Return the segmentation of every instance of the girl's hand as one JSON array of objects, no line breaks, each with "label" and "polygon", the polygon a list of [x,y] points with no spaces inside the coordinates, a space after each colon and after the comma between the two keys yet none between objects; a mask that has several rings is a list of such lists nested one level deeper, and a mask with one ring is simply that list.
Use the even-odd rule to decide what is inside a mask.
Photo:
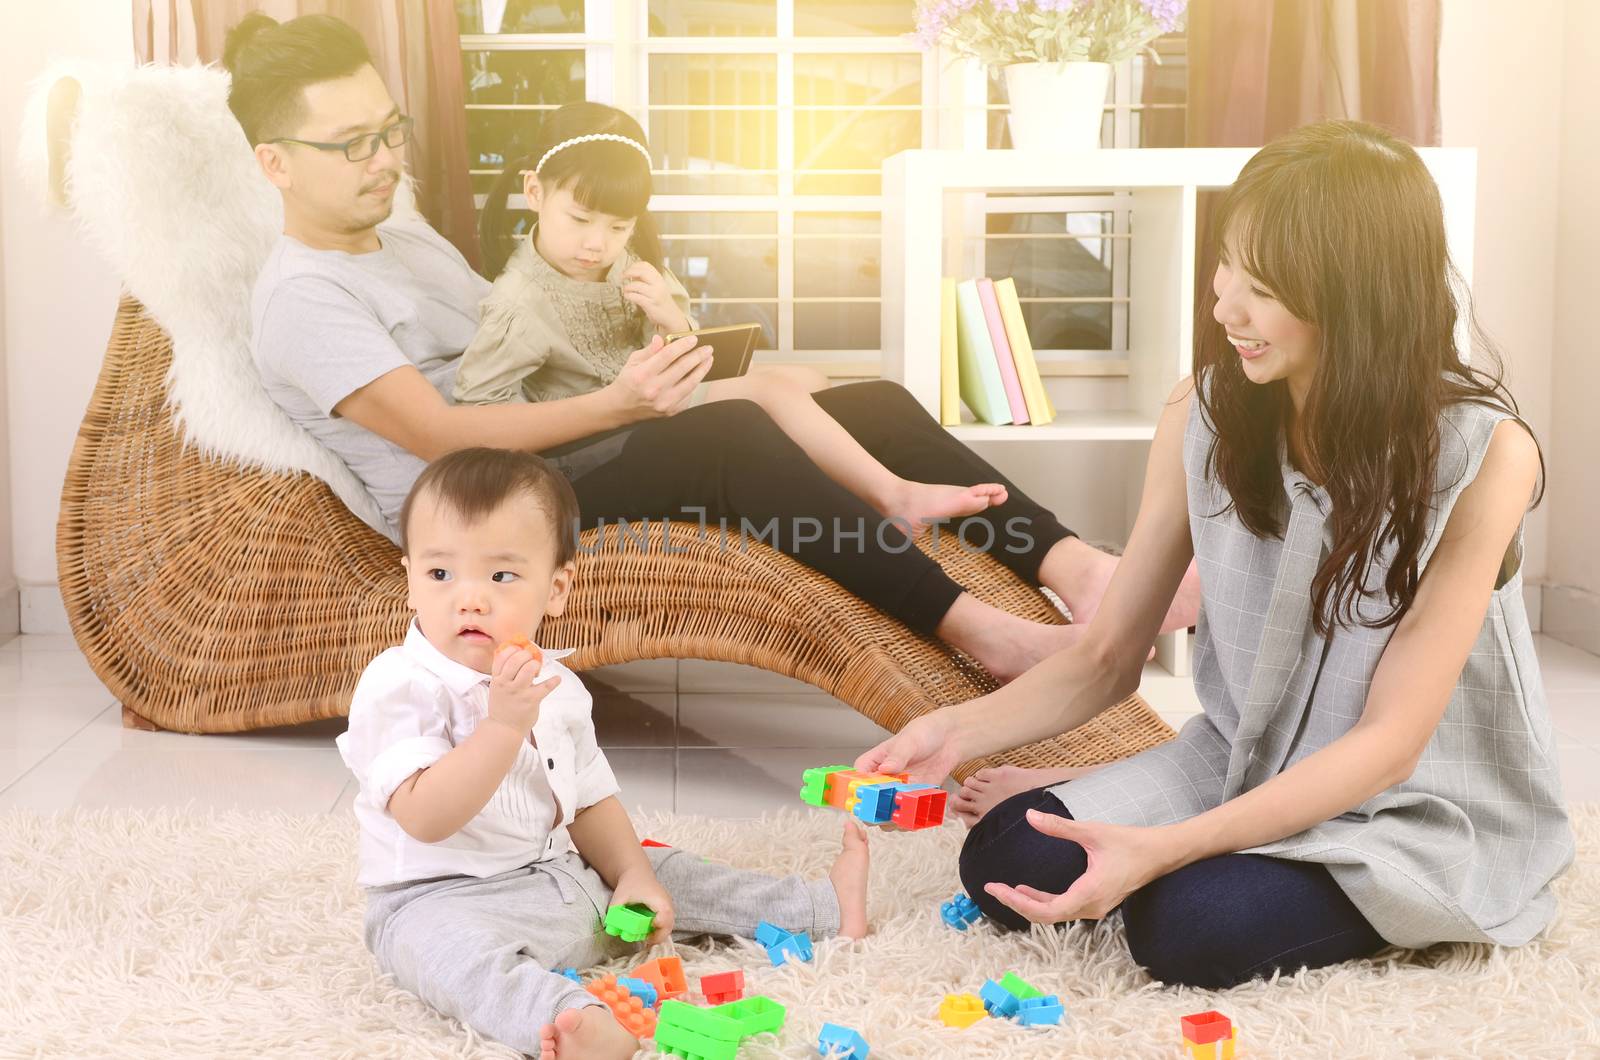
[{"label": "girl's hand", "polygon": [[641,309],[649,320],[665,332],[691,331],[688,319],[674,301],[668,285],[658,270],[647,261],[636,262],[622,274],[622,294],[625,299]]},{"label": "girl's hand", "polygon": [[1181,866],[1183,860],[1173,845],[1168,831],[1160,828],[1114,825],[1091,821],[1078,821],[1032,809],[1027,814],[1028,823],[1043,834],[1077,842],[1087,853],[1087,870],[1062,894],[1052,894],[1027,886],[1013,887],[999,883],[986,884],[985,891],[1032,923],[1051,924],[1081,919],[1101,920],[1120,905],[1126,897],[1149,882]]},{"label": "girl's hand", "polygon": [[937,784],[942,782],[962,758],[946,714],[941,710],[913,720],[898,733],[860,756],[855,763],[857,770],[887,773],[910,773],[913,781]]},{"label": "girl's hand", "polygon": [[641,868],[627,870],[618,879],[609,904],[643,903],[655,913],[654,928],[645,941],[646,946],[669,941],[674,923],[674,908],[670,897],[651,869],[647,864]]}]

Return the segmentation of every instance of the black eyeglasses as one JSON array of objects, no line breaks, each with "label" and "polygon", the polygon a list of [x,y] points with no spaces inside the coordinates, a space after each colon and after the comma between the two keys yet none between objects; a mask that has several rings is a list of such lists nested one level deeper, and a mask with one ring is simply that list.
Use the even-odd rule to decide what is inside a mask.
[{"label": "black eyeglasses", "polygon": [[268,143],[292,143],[327,151],[341,151],[349,162],[359,162],[372,158],[377,152],[380,142],[393,149],[403,146],[408,140],[414,120],[408,116],[401,116],[395,121],[375,132],[361,135],[341,143],[320,142],[284,137],[266,141]]}]

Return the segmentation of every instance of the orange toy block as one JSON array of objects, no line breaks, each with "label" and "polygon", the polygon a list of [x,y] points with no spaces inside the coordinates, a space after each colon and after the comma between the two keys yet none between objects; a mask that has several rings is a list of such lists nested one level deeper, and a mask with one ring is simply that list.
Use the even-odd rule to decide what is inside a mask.
[{"label": "orange toy block", "polygon": [[620,1025],[636,1038],[645,1039],[653,1036],[657,1021],[657,1014],[643,1004],[642,999],[633,996],[627,987],[618,983],[615,975],[609,975],[592,981],[585,985],[585,990],[607,1005]]},{"label": "orange toy block", "polygon": [[947,1026],[961,1028],[965,1028],[982,1019],[986,1018],[987,1014],[981,999],[975,995],[969,993],[958,995],[946,995],[938,1010],[939,1019]]},{"label": "orange toy block", "polygon": [[828,775],[825,797],[826,804],[847,812],[853,809],[857,799],[855,789],[863,785],[891,782],[909,782],[909,774],[901,773],[896,774],[868,773],[850,769]]},{"label": "orange toy block", "polygon": [[675,956],[666,956],[647,962],[635,969],[633,976],[651,983],[657,988],[658,999],[675,998],[688,992],[688,985],[681,959]]},{"label": "orange toy block", "polygon": [[503,652],[519,649],[526,650],[531,654],[533,662],[536,667],[542,667],[543,659],[542,651],[526,635],[518,635],[501,643],[496,649],[496,656]]}]

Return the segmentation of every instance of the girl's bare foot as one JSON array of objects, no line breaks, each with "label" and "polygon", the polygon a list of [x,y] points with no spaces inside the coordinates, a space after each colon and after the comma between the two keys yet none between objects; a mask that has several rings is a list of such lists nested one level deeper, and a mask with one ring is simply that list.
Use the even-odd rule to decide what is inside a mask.
[{"label": "girl's bare foot", "polygon": [[858,940],[867,934],[868,926],[866,905],[868,884],[869,852],[864,828],[852,819],[847,819],[844,826],[842,850],[828,873],[837,895],[841,914],[839,936]]},{"label": "girl's bare foot", "polygon": [[[1040,570],[1040,580],[1060,597],[1071,613],[1074,624],[1089,624],[1097,613],[1107,589],[1121,559],[1075,538],[1065,538],[1048,551]],[[1191,562],[1162,623],[1161,632],[1191,627],[1197,622],[1201,595],[1197,566]]]},{"label": "girl's bare foot", "polygon": [[963,486],[923,483],[900,479],[893,492],[879,509],[885,517],[903,520],[916,531],[940,519],[953,520],[976,514],[1006,501],[1009,492],[1003,485],[992,483]]},{"label": "girl's bare foot", "polygon": [[618,1023],[608,1009],[600,1004],[559,1012],[552,1024],[547,1024],[541,1029],[540,1060],[630,1060],[639,1049],[639,1042]]},{"label": "girl's bare foot", "polygon": [[952,807],[956,815],[970,827],[1002,801],[1020,793],[1065,782],[1095,771],[1103,766],[1039,768],[1026,768],[1008,765],[981,769],[968,778],[956,795]]},{"label": "girl's bare foot", "polygon": [[940,638],[975,658],[999,683],[1005,684],[1047,657],[1063,649],[1083,634],[1080,625],[1055,625],[1031,621],[983,603],[964,592],[952,605],[935,631]]}]

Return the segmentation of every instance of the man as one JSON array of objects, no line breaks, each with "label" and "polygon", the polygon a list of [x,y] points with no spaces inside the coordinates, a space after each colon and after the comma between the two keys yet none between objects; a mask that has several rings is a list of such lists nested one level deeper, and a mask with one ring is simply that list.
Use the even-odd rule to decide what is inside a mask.
[{"label": "man", "polygon": [[[586,526],[603,519],[722,518],[760,528],[782,522],[773,544],[919,632],[937,636],[974,657],[1001,681],[1015,677],[1074,638],[1097,608],[1117,561],[1084,543],[941,428],[897,384],[878,382],[820,390],[813,398],[890,471],[917,482],[1005,483],[1008,498],[972,520],[990,523],[978,541],[1027,540],[1027,548],[996,548],[992,554],[1028,582],[1049,586],[1074,610],[1078,628],[1031,622],[976,600],[919,550],[872,532],[879,514],[831,480],[751,402],[727,401],[683,409],[711,366],[710,351],[689,338],[637,350],[611,385],[579,396],[528,404],[457,406],[449,401],[458,359],[478,328],[477,304],[489,287],[425,221],[390,217],[410,123],[397,109],[354,29],[330,16],[304,16],[283,24],[256,13],[231,32],[223,62],[234,76],[229,101],[267,177],[284,196],[284,231],[257,280],[253,304],[253,351],[264,385],[290,416],[348,464],[378,501],[391,526],[413,481],[429,460],[458,449],[483,446],[544,452],[573,480]],[[1165,629],[1193,623],[1199,587],[1192,576]],[[834,536],[803,534],[800,524],[830,521]]]}]

